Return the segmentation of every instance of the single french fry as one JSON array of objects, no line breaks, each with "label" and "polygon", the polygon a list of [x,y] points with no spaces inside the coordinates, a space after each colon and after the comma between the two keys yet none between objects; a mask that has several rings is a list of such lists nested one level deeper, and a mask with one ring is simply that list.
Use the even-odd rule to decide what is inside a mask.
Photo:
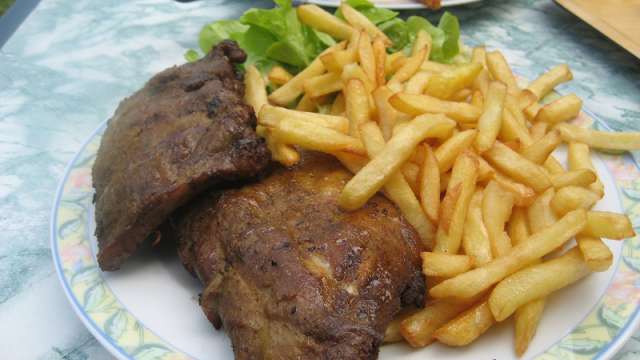
[{"label": "single french fry", "polygon": [[433,223],[437,222],[439,218],[438,216],[440,204],[440,173],[436,156],[430,146],[425,144],[423,147],[425,151],[424,159],[422,165],[419,176],[419,192],[421,205],[427,216]]},{"label": "single french fry", "polygon": [[[304,91],[304,84],[306,80],[323,74],[326,70],[319,57],[318,57],[308,66],[289,81],[277,89],[268,96],[268,98],[271,102],[281,106],[285,106],[294,101]],[[341,42],[325,50],[321,55],[332,51],[344,49],[345,43]]]},{"label": "single french fry", "polygon": [[[409,224],[411,224],[419,235],[425,247],[431,248],[435,231],[433,226],[426,217],[416,196],[402,174],[403,173],[397,172],[390,177],[384,188],[389,197],[400,209]],[[375,122],[369,122],[362,125],[360,128],[361,137],[370,158],[374,159],[384,150],[385,142],[382,133],[378,126]]]},{"label": "single french fry", "polygon": [[427,49],[427,53],[425,58],[428,59],[431,51],[432,43],[432,38],[430,34],[424,30],[419,30],[414,41],[412,48],[412,55],[418,54],[423,48]]},{"label": "single french fry", "polygon": [[563,215],[568,212],[580,208],[589,209],[595,205],[602,197],[585,188],[577,186],[566,186],[558,190],[550,203],[552,209],[559,215]]},{"label": "single french fry", "polygon": [[375,38],[379,37],[384,41],[386,45],[392,45],[391,40],[374,24],[365,16],[346,3],[342,2],[339,8],[347,22],[354,28],[359,29],[365,30],[371,38]]},{"label": "single french fry", "polygon": [[255,66],[251,65],[246,68],[244,80],[245,86],[245,102],[253,108],[255,113],[258,114],[263,105],[268,104],[266,85],[262,76]]},{"label": "single french fry", "polygon": [[[511,114],[516,122],[521,126],[526,128],[527,124],[527,119],[522,110],[531,104],[528,103],[528,97],[524,96],[515,96],[512,94],[508,94],[505,99],[505,107]],[[526,141],[529,139],[520,139],[526,147],[533,141]],[[526,90],[524,90],[520,93],[531,94]],[[526,103],[523,108],[522,102],[525,101]],[[523,97],[525,100],[522,100]]]},{"label": "single french fry", "polygon": [[524,89],[519,92],[516,97],[517,99],[517,105],[518,103],[520,109],[523,110],[535,103],[537,103],[538,99],[534,93],[527,89]]},{"label": "single french fry", "polygon": [[333,154],[341,163],[344,167],[348,169],[351,173],[356,174],[367,164],[369,160],[367,156],[359,155],[351,153],[345,152],[337,152]]},{"label": "single french fry", "polygon": [[494,171],[492,174],[490,179],[492,179],[499,183],[503,188],[511,192],[514,197],[514,204],[517,206],[528,206],[534,201],[536,193],[532,188],[523,184],[519,183],[504,175],[500,173]]},{"label": "single french fry", "polygon": [[273,141],[267,140],[268,147],[270,142],[275,146],[273,148],[269,147],[273,157],[273,159],[277,161],[286,166],[292,166],[296,164],[300,161],[300,155],[292,146]]},{"label": "single french fry", "polygon": [[387,344],[396,343],[403,341],[402,333],[401,335],[400,330],[400,325],[403,318],[396,316],[389,324],[385,330],[385,332],[383,340],[383,344]]},{"label": "single french fry", "polygon": [[578,186],[587,187],[593,183],[597,180],[597,176],[592,170],[588,169],[580,169],[578,170],[574,170],[557,174],[551,176],[551,181],[554,187],[557,189],[567,186]]},{"label": "single french fry", "polygon": [[395,72],[391,78],[389,82],[397,82],[401,83],[406,81],[414,75],[418,71],[426,56],[427,49],[424,48],[416,54],[409,57],[404,65]]},{"label": "single french fry", "polygon": [[442,343],[451,346],[464,346],[469,344],[475,340],[488,330],[496,322],[491,312],[487,301],[484,301],[479,304],[466,311],[441,327],[434,332],[433,337]]},{"label": "single french fry", "polygon": [[613,255],[611,251],[601,239],[596,237],[588,237],[579,235],[575,238],[583,258],[590,270],[596,272],[602,272],[609,269],[613,261]]},{"label": "single french fry", "polygon": [[327,70],[330,72],[339,74],[342,73],[344,67],[355,62],[357,55],[355,51],[351,50],[335,50],[337,51],[330,52],[320,56],[320,59]]},{"label": "single french fry", "polygon": [[532,162],[509,148],[500,142],[496,142],[489,150],[484,153],[484,158],[495,167],[517,181],[529,186],[538,192],[542,192],[552,185],[550,180],[541,166]]},{"label": "single french fry", "polygon": [[390,97],[394,95],[393,91],[386,86],[380,86],[372,93],[378,112],[378,120],[385,139],[386,140],[390,139],[398,117],[397,111],[389,102]]},{"label": "single french fry", "polygon": [[582,106],[582,100],[574,94],[570,94],[562,97],[550,103],[543,106],[536,115],[534,121],[539,122],[545,122],[553,125],[576,118],[580,113]]},{"label": "single french fry", "polygon": [[519,357],[523,356],[535,334],[543,313],[546,302],[546,298],[540,298],[523,305],[516,310],[514,314],[515,330],[515,347],[516,355]]},{"label": "single french fry", "polygon": [[461,244],[465,221],[468,210],[468,206],[475,189],[477,177],[478,161],[476,156],[469,152],[466,152],[457,158],[452,169],[452,175],[447,187],[447,191],[441,205],[438,228],[436,235],[436,243],[434,249],[435,252],[454,254],[458,253]]},{"label": "single french fry", "polygon": [[527,221],[527,209],[519,207],[513,207],[512,215],[507,224],[507,232],[513,244],[513,245],[517,245],[527,240],[531,233]]},{"label": "single french fry", "polygon": [[425,276],[447,277],[451,277],[467,271],[472,268],[474,263],[472,258],[470,256],[429,252],[423,252],[420,254],[423,262],[422,271]]},{"label": "single french fry", "polygon": [[471,62],[477,63],[483,66],[484,67],[486,67],[486,50],[484,46],[479,46],[474,48],[473,47]]},{"label": "single french fry", "polygon": [[376,38],[373,42],[372,46],[375,62],[375,83],[377,83],[377,86],[383,86],[386,82],[386,64],[387,54],[385,45],[384,40],[380,38]]},{"label": "single french fry", "polygon": [[531,137],[534,142],[538,141],[543,138],[546,134],[549,127],[548,123],[543,122],[540,122],[533,124],[531,128],[530,129]]},{"label": "single french fry", "polygon": [[441,173],[447,172],[452,166],[457,157],[465,151],[471,145],[477,134],[477,130],[465,130],[454,135],[447,140],[435,150],[435,156]]},{"label": "single french fry", "polygon": [[550,206],[551,201],[555,195],[555,191],[553,188],[549,188],[544,192],[536,197],[535,201],[527,208],[526,213],[530,231],[534,234],[543,230],[557,221],[557,218],[555,213]]},{"label": "single french fry", "polygon": [[307,122],[324,127],[335,130],[344,134],[347,134],[349,130],[349,120],[342,116],[314,113],[300,111],[287,109],[282,107],[278,107],[270,105],[264,105],[258,115],[258,122],[262,125],[270,127],[277,127],[281,119],[286,117],[297,119],[301,121]]},{"label": "single french fry", "polygon": [[419,197],[420,188],[419,181],[420,171],[420,167],[413,163],[408,161],[402,166],[401,171],[416,196]]},{"label": "single french fry", "polygon": [[315,29],[328,34],[337,39],[342,40],[346,40],[350,39],[354,29],[343,21],[316,5],[306,4],[307,5],[302,5],[297,8],[297,14],[301,22]]},{"label": "single french fry", "polygon": [[484,69],[478,75],[474,81],[473,85],[473,89],[476,90],[480,91],[482,95],[486,98],[486,97],[491,79],[490,74],[488,70]]},{"label": "single french fry", "polygon": [[553,155],[551,155],[544,161],[543,165],[548,172],[552,175],[558,175],[564,173],[565,171],[564,167],[559,162]]},{"label": "single french fry", "polygon": [[595,148],[615,150],[640,150],[640,132],[606,132],[583,128],[578,126],[565,123],[560,123],[555,127],[561,134],[563,140],[567,142],[580,142]]},{"label": "single french fry", "polygon": [[361,34],[360,28],[356,29],[355,27],[354,30],[351,35],[351,36],[348,41],[348,43],[346,49],[352,51],[356,54],[359,45]]},{"label": "single french fry", "polygon": [[479,162],[478,173],[478,181],[484,183],[494,179],[496,172],[494,168],[489,165],[489,163],[481,157],[478,157]]},{"label": "single french fry", "polygon": [[529,302],[546,296],[583,278],[591,272],[578,248],[573,248],[562,256],[524,269],[513,274],[501,281],[492,292],[488,300],[491,311],[497,321],[502,321],[510,316],[516,309]]},{"label": "single french fry", "polygon": [[398,93],[390,98],[390,103],[399,111],[412,115],[419,115],[427,113],[440,113],[444,114],[452,119],[462,123],[471,123],[476,121],[481,115],[481,109],[477,108],[470,104],[461,102],[455,102],[442,100],[426,95],[413,95],[405,93]]},{"label": "single french fry", "polygon": [[518,121],[511,110],[504,108],[502,115],[502,125],[500,130],[499,137],[502,141],[511,141],[516,140],[525,147],[531,145],[533,141],[529,132],[525,124]]},{"label": "single french fry", "polygon": [[535,102],[524,108],[523,112],[526,118],[530,121],[534,121],[538,113],[542,107],[539,103]]},{"label": "single french fry", "polygon": [[294,77],[285,69],[281,66],[275,66],[268,72],[268,78],[271,83],[278,86],[283,85]]},{"label": "single french fry", "polygon": [[277,140],[287,144],[297,145],[306,149],[319,151],[332,154],[341,151],[350,152],[362,155],[367,154],[360,140],[329,128],[293,117],[286,117],[281,119],[277,126],[272,128],[273,134]]},{"label": "single french fry", "polygon": [[539,140],[528,146],[522,149],[520,152],[521,155],[531,161],[537,164],[543,164],[544,162],[557,147],[561,142],[561,138],[559,132],[552,130],[545,135]]},{"label": "single french fry", "polygon": [[463,245],[464,253],[473,258],[474,266],[480,266],[490,262],[493,258],[490,239],[482,217],[482,210],[483,190],[479,188],[475,192],[472,197],[469,204],[468,211],[465,221],[463,236]]},{"label": "single french fry", "polygon": [[302,98],[299,101],[295,108],[295,110],[303,112],[315,112],[317,109],[317,105],[315,101],[307,94],[304,94]]},{"label": "single french fry", "polygon": [[361,67],[357,64],[348,64],[343,68],[341,77],[343,82],[346,84],[349,80],[354,79],[361,80],[368,94],[374,91],[375,88],[374,85]]},{"label": "single french fry", "polygon": [[426,149],[425,147],[429,144],[425,143],[416,148],[410,159],[410,161],[420,166],[423,165],[426,153]]},{"label": "single french fry", "polygon": [[423,93],[426,86],[433,74],[423,71],[419,71],[414,75],[406,82],[404,91],[408,94],[418,95]]},{"label": "single french fry", "polygon": [[[590,150],[588,145],[582,143],[570,142],[568,146],[568,160],[569,170],[573,170],[588,169],[593,171],[597,175],[596,169],[591,160]],[[604,194],[604,186],[601,181],[598,179],[588,187],[597,194],[603,196]]]},{"label": "single french fry", "polygon": [[418,348],[426,346],[430,344],[434,341],[433,334],[436,330],[469,307],[469,304],[461,302],[453,303],[437,300],[426,304],[424,308],[401,321],[400,328],[400,332],[405,340],[414,348]]},{"label": "single french fry", "polygon": [[501,280],[548,254],[566,242],[583,229],[586,223],[586,213],[582,208],[568,213],[562,219],[545,229],[533,235],[526,241],[515,246],[505,256],[495,259],[480,267],[446,280],[430,289],[429,294],[435,298],[445,298],[449,297],[462,298],[469,298],[482,292]]},{"label": "single french fry", "polygon": [[504,189],[495,181],[491,181],[487,185],[483,193],[482,207],[483,221],[486,227],[490,240],[493,258],[497,258],[506,255],[512,247],[511,240],[504,230],[506,222],[510,218],[514,202],[513,195],[508,191]]},{"label": "single french fry", "polygon": [[256,131],[259,136],[265,138],[266,142],[268,148],[271,153],[272,159],[286,166],[292,166],[298,163],[300,159],[300,155],[292,146],[284,144],[276,140],[275,137],[270,134],[271,130],[261,125],[257,125]]},{"label": "single french fry", "polygon": [[340,91],[334,100],[333,104],[331,106],[329,113],[331,115],[341,115],[345,113],[346,109],[346,105],[344,95],[344,93]]},{"label": "single french fry", "polygon": [[557,86],[562,83],[572,80],[573,76],[567,64],[562,64],[553,68],[540,76],[528,85],[528,90],[532,92],[538,99],[542,99]]},{"label": "single french fry", "polygon": [[484,106],[484,99],[482,93],[478,90],[474,90],[471,99],[471,105],[472,105],[478,108],[483,108]]},{"label": "single french fry", "polygon": [[442,115],[426,115],[417,117],[410,122],[405,128],[389,140],[381,153],[373,159],[345,185],[339,199],[339,204],[343,209],[351,210],[359,208],[372,196],[377,192],[411,155],[416,146],[426,138],[435,136],[443,132],[449,132],[456,123]]},{"label": "single french fry", "polygon": [[363,82],[358,79],[350,79],[346,84],[344,91],[346,108],[346,115],[350,122],[350,127],[349,134],[355,138],[359,138],[359,127],[370,120],[370,110],[367,90],[365,88]]},{"label": "single french fry", "polygon": [[375,88],[376,86],[376,66],[373,48],[372,44],[371,39],[366,31],[363,31],[361,34],[357,55],[358,53],[358,60],[363,70]]},{"label": "single french fry", "polygon": [[493,51],[486,54],[487,67],[493,79],[501,82],[508,87],[510,93],[514,93],[518,88],[516,80],[514,75],[511,69],[506,60],[501,52],[497,51]]},{"label": "single french fry", "polygon": [[[387,82],[386,86],[393,91],[394,94],[402,92],[404,89],[404,85],[398,82]],[[406,115],[409,116],[411,115]]]},{"label": "single french fry", "polygon": [[471,86],[476,77],[480,72],[483,69],[481,64],[472,62],[468,64],[459,66],[451,70],[440,73],[432,76],[425,89],[426,94],[442,99],[451,99],[458,91]]},{"label": "single french fry", "polygon": [[627,215],[613,213],[600,211],[589,211],[587,214],[587,224],[580,234],[582,236],[604,238],[616,240],[620,240],[633,237],[636,235],[631,222]]},{"label": "single french fry", "polygon": [[385,76],[394,74],[407,60],[406,55],[402,51],[398,51],[387,56],[385,62]]},{"label": "single french fry", "polygon": [[499,82],[493,82],[490,83],[486,98],[485,98],[483,114],[479,118],[477,127],[478,133],[475,139],[475,148],[481,153],[483,153],[492,147],[500,130],[502,122],[502,116],[504,105],[504,101],[506,94],[506,87]]},{"label": "single french fry", "polygon": [[305,93],[310,96],[308,97],[315,98],[342,90],[343,84],[340,74],[330,72],[325,74],[321,75],[305,80],[303,87],[304,87]]},{"label": "single french fry", "polygon": [[455,93],[451,98],[453,101],[468,102],[468,101],[471,97],[473,93],[473,91],[469,88],[464,88]]}]

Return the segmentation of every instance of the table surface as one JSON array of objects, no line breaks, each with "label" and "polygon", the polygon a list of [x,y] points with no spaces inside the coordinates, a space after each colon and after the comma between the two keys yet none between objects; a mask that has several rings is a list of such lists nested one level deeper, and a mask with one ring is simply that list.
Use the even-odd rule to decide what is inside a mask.
[{"label": "table surface", "polygon": [[[61,290],[53,267],[49,245],[49,218],[55,189],[67,163],[96,126],[111,115],[120,100],[140,87],[155,73],[171,65],[182,62],[185,49],[196,46],[198,31],[203,24],[211,20],[234,17],[250,6],[269,6],[269,1],[250,1],[212,0],[184,3],[161,0],[43,0],[0,51],[0,325],[0,359],[108,359],[112,358],[88,332],[76,317]],[[522,75],[532,77],[555,64],[565,62],[573,69],[576,81],[563,87],[563,91],[577,93],[595,114],[606,119],[614,130],[633,129],[640,130],[640,61],[549,0],[487,1],[450,10],[461,19],[465,42],[503,49],[507,58]],[[636,334],[616,359],[640,359],[640,333]]]}]

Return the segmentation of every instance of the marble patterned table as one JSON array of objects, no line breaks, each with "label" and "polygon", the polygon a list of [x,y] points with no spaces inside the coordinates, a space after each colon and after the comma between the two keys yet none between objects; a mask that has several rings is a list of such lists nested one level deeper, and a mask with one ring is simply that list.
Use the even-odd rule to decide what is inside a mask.
[{"label": "marble patterned table", "polygon": [[[268,1],[204,0],[192,3],[179,3],[168,0],[43,0],[0,51],[0,359],[108,359],[112,358],[87,331],[76,317],[59,287],[49,249],[49,217],[55,189],[66,164],[95,127],[111,115],[120,99],[137,89],[153,74],[170,65],[182,62],[185,49],[196,46],[197,34],[201,26],[208,21],[236,16],[249,6],[270,6]],[[584,97],[587,106],[618,130],[630,128],[640,129],[640,61],[549,0],[491,1],[450,9],[461,18],[466,43],[482,43],[503,49],[507,57],[522,74],[530,77],[556,63],[565,62],[570,64],[577,80],[565,89]],[[627,360],[640,358],[640,332],[616,358]]]}]

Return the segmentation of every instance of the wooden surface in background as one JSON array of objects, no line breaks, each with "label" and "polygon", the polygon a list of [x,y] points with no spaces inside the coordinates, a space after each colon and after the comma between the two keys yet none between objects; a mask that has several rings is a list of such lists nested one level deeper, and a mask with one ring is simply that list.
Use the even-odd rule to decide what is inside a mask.
[{"label": "wooden surface in background", "polygon": [[559,4],[601,32],[640,59],[640,0],[554,0]]}]

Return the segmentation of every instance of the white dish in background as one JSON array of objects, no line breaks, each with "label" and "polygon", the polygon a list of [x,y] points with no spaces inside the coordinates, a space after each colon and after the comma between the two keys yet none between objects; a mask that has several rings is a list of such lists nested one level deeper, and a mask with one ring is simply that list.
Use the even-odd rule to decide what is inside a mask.
[{"label": "white dish in background", "polygon": [[[371,0],[377,7],[402,10],[403,9],[424,9],[425,7],[422,3],[416,0]],[[307,0],[299,2],[313,3],[321,6],[336,7],[340,5],[340,0]],[[480,0],[442,0],[442,7],[446,7],[451,6],[467,4],[482,1]]]}]

